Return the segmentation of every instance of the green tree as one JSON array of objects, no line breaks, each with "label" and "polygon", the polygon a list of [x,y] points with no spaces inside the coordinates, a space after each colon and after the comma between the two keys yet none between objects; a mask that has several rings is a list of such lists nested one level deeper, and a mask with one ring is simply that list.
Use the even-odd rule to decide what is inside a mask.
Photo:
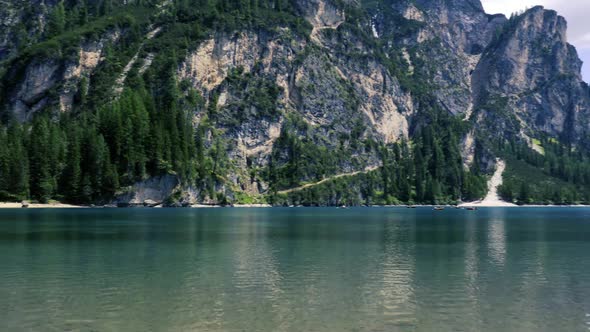
[{"label": "green tree", "polygon": [[59,1],[50,13],[47,26],[47,34],[50,38],[61,34],[64,32],[66,25],[66,15],[63,1]]},{"label": "green tree", "polygon": [[30,184],[31,196],[41,202],[46,202],[53,197],[55,186],[55,180],[52,176],[51,170],[53,166],[51,162],[52,158],[51,154],[52,150],[50,146],[50,135],[49,120],[45,116],[36,118],[33,122],[32,131],[35,134],[31,136],[28,144],[29,148]]}]

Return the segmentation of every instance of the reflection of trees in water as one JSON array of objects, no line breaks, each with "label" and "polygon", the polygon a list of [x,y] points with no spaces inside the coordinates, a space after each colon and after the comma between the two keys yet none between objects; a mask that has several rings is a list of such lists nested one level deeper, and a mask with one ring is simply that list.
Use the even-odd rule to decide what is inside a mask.
[{"label": "reflection of trees in water", "polygon": [[217,210],[180,210],[161,212],[154,210],[112,210],[101,213],[49,211],[45,218],[33,211],[14,218],[13,222],[0,223],[0,245],[10,249],[1,251],[0,293],[7,296],[0,301],[0,316],[7,325],[33,318],[62,329],[171,330],[236,330],[243,327],[254,330],[403,330],[415,327],[424,330],[577,330],[584,326],[590,292],[590,262],[587,258],[590,224],[559,219],[552,211],[540,213],[533,210],[496,210],[431,212],[425,209],[292,209],[243,210],[221,209]]},{"label": "reflection of trees in water", "polygon": [[[380,260],[380,271],[375,271],[378,277],[376,288],[372,294],[380,308],[373,308],[383,312],[382,324],[386,326],[391,325],[413,326],[417,325],[416,314],[416,297],[414,291],[415,284],[414,279],[416,254],[415,249],[415,213],[402,220],[392,220],[382,224],[383,241],[381,243],[383,247]],[[375,326],[379,328],[384,326]]]},{"label": "reflection of trees in water", "polygon": [[487,241],[489,254],[490,258],[494,261],[498,268],[502,268],[504,266],[506,257],[506,245],[505,222],[503,214],[503,210],[493,210],[491,215],[489,221],[487,221],[488,229],[488,234]]}]

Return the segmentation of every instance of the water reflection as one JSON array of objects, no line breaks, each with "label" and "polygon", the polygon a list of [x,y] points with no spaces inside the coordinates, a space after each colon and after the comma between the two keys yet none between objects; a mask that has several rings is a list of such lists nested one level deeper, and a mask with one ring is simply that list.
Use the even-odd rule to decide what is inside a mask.
[{"label": "water reflection", "polygon": [[[383,321],[377,323],[389,326],[416,326],[414,286],[415,260],[415,243],[412,238],[414,234],[413,231],[415,223],[390,222],[383,224],[383,257],[380,259],[381,277],[382,278],[379,292],[383,315]],[[375,286],[371,284],[367,284],[369,299],[373,297],[371,291]]]},{"label": "water reflection", "polygon": [[79,330],[176,331],[180,330],[223,331],[255,330],[259,331],[448,330],[526,330],[547,331],[584,329],[590,308],[590,263],[588,259],[590,226],[585,217],[587,211],[481,209],[475,213],[460,210],[435,213],[428,209],[262,209],[256,210],[221,209],[217,210],[184,210],[0,211],[0,318],[2,330]]},{"label": "water reflection", "polygon": [[504,211],[500,210],[498,211],[494,211],[492,215],[492,219],[488,222],[489,227],[488,234],[488,238],[489,254],[491,258],[496,264],[500,268],[504,266],[506,253],[505,221],[504,220]]},{"label": "water reflection", "polygon": [[480,281],[479,278],[479,252],[480,242],[478,239],[478,230],[477,232],[478,221],[475,213],[470,213],[465,216],[465,242],[464,265],[464,278],[465,280],[464,284],[465,292],[469,305],[479,310],[479,295],[478,286]]}]

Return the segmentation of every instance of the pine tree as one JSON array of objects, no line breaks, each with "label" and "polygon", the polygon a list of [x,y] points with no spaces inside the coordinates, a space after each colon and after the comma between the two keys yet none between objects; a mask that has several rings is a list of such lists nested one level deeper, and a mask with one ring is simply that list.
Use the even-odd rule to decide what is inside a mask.
[{"label": "pine tree", "polygon": [[81,162],[80,139],[78,130],[75,128],[71,128],[68,145],[68,149],[65,169],[61,178],[61,191],[67,201],[75,203],[81,202],[82,171],[81,166]]},{"label": "pine tree", "polygon": [[86,0],[81,0],[79,4],[78,19],[78,24],[80,25],[84,25],[88,23],[88,14],[89,16],[88,9],[88,5]]},{"label": "pine tree", "polygon": [[7,150],[7,167],[6,190],[18,199],[26,199],[29,195],[29,170],[28,159],[24,142],[24,132],[22,126],[13,121],[8,127],[6,134]]},{"label": "pine tree", "polygon": [[99,7],[99,16],[104,16],[109,14],[112,12],[113,8],[112,0],[102,0]]},{"label": "pine tree", "polygon": [[520,188],[518,198],[519,203],[522,204],[528,204],[530,200],[530,189],[529,185],[525,182],[522,182]]},{"label": "pine tree", "polygon": [[61,34],[64,32],[66,24],[66,17],[64,5],[63,1],[59,1],[52,11],[49,17],[47,28],[47,34],[50,38]]},{"label": "pine tree", "polygon": [[52,157],[50,155],[52,151],[50,147],[50,135],[49,120],[44,116],[40,116],[33,121],[32,132],[34,133],[30,138],[28,145],[30,153],[29,158],[31,196],[41,202],[46,202],[51,199],[55,188],[55,180],[52,176],[51,167],[52,169],[51,161]]}]

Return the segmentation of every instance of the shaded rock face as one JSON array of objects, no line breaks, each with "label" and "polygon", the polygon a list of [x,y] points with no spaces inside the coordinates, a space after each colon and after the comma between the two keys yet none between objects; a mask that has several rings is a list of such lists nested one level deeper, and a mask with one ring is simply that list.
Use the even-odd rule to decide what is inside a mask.
[{"label": "shaded rock face", "polygon": [[33,0],[29,1],[21,0],[0,0],[0,62],[16,54],[17,49],[22,46],[30,38],[35,38],[38,34],[43,32],[45,25],[47,13],[57,2],[52,0]]},{"label": "shaded rock face", "polygon": [[72,109],[75,95],[80,89],[82,78],[89,78],[103,59],[103,51],[108,43],[116,42],[120,36],[120,31],[114,30],[106,33],[97,40],[89,40],[81,43],[76,58],[66,61],[50,58],[35,58],[24,67],[22,77],[14,89],[8,93],[9,103],[7,107],[18,121],[23,122],[31,119],[34,113],[44,108],[52,108],[64,112]]},{"label": "shaded rock face", "polygon": [[[391,7],[400,17],[407,20],[402,24],[412,26],[419,26],[412,34],[393,41],[407,53],[403,55],[409,64],[418,63],[424,64],[416,69],[412,68],[413,76],[419,79],[425,79],[435,92],[436,97],[442,107],[452,114],[463,116],[472,110],[473,103],[471,94],[472,82],[471,74],[477,65],[483,51],[489,43],[496,29],[507,21],[503,15],[490,16],[485,13],[479,0],[457,0],[451,1],[431,0],[395,2]],[[389,30],[399,29],[399,23],[389,24],[386,22],[376,25],[384,27],[380,35],[387,35]]]},{"label": "shaded rock face", "polygon": [[589,91],[580,74],[582,64],[574,47],[567,43],[566,34],[567,25],[565,19],[553,11],[545,10],[541,7],[535,7],[512,21],[498,40],[485,52],[474,74],[474,98],[489,113],[494,111],[482,105],[490,104],[490,100],[505,99],[507,110],[515,116],[519,125],[523,135],[534,136],[541,132],[557,138],[561,138],[570,143],[588,144],[585,140],[588,130],[588,121],[590,110]]},{"label": "shaded rock face", "polygon": [[[33,45],[37,42],[41,41],[46,29],[49,19],[49,15],[53,9],[61,0],[0,0],[0,62],[18,55],[18,51],[29,45]],[[89,5],[95,5],[102,0],[85,0],[84,2]],[[64,1],[66,7],[82,2],[76,1]],[[135,0],[127,0],[127,3],[131,3]]]},{"label": "shaded rock face", "polygon": [[19,10],[15,7],[11,1],[2,0],[0,3],[0,7],[4,9],[0,13],[0,61],[8,57],[16,48],[14,44],[15,36],[13,35],[13,31],[18,23],[19,21]]},{"label": "shaded rock face", "polygon": [[161,203],[171,196],[174,191],[179,186],[179,181],[177,177],[172,175],[165,175],[156,177],[134,184],[128,191],[117,196],[114,202],[116,204],[143,205],[145,201],[150,202]]},{"label": "shaded rock face", "polygon": [[45,94],[55,85],[59,78],[61,64],[56,61],[50,60],[48,61],[33,63],[28,66],[22,82],[13,100],[13,111],[17,119],[22,122],[28,119],[28,116],[35,111],[40,109],[48,103],[48,98]]}]

